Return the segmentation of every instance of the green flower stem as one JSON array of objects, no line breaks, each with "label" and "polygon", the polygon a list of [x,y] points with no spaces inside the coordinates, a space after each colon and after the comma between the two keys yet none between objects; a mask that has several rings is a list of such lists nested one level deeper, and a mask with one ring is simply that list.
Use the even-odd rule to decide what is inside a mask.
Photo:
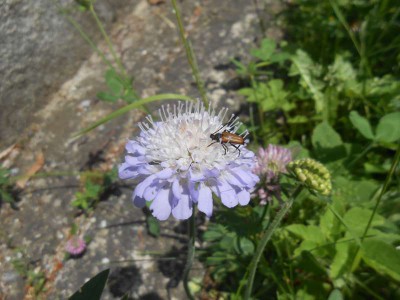
[{"label": "green flower stem", "polygon": [[112,69],[114,69],[114,68],[110,62],[105,56],[104,54],[90,38],[82,29],[78,23],[72,18],[66,14],[64,14],[66,18],[70,23],[78,32],[82,37],[90,46],[94,51],[98,53],[98,54],[106,65]]},{"label": "green flower stem", "polygon": [[189,42],[186,38],[182,20],[180,12],[176,2],[176,0],[171,0],[174,10],[178,25],[180,37],[184,46],[188,62],[190,66],[199,91],[203,102],[205,107],[208,108],[209,104],[206,96],[206,92],[203,81],[201,80],[199,71],[195,56],[191,46]]},{"label": "green flower stem", "polygon": [[[382,197],[385,193],[391,181],[391,179],[399,162],[400,158],[400,145],[399,143],[397,151],[393,160],[391,167],[380,192],[378,197],[374,208],[366,227],[361,238],[361,245],[367,235],[372,223],[374,217],[380,204]],[[358,258],[361,247],[362,246],[358,246],[355,251],[353,257],[352,255],[351,266],[352,266],[351,271],[353,271],[357,268],[359,260]]]},{"label": "green flower stem", "polygon": [[97,25],[103,36],[109,48],[114,60],[118,66],[122,74],[126,77],[128,77],[125,69],[123,66],[121,61],[118,56],[117,56],[113,46],[106,32],[105,31],[103,26],[96,13],[94,9],[93,3],[90,3],[89,10],[95,20]]},{"label": "green flower stem", "polygon": [[95,128],[115,118],[128,112],[133,109],[142,109],[145,104],[161,100],[180,100],[189,101],[194,100],[187,96],[182,95],[178,94],[159,94],[155,95],[135,101],[135,102],[125,106],[111,113],[105,117],[94,123],[88,127],[78,132],[73,134],[71,138],[74,139],[84,134],[89,132]]},{"label": "green flower stem", "polygon": [[287,213],[291,207],[295,199],[297,199],[300,194],[303,186],[299,185],[289,200],[283,204],[272,223],[268,226],[258,246],[250,264],[250,269],[249,276],[247,280],[247,285],[244,299],[248,300],[251,296],[255,275],[259,261],[261,257],[268,242],[277,228],[281,222],[283,218]]},{"label": "green flower stem", "polygon": [[189,300],[194,300],[194,298],[192,294],[191,293],[189,286],[189,274],[193,263],[195,252],[195,240],[196,236],[195,217],[196,213],[195,211],[195,207],[193,207],[193,213],[189,220],[189,229],[188,252],[187,259],[183,275],[183,283],[185,291],[187,296]]}]

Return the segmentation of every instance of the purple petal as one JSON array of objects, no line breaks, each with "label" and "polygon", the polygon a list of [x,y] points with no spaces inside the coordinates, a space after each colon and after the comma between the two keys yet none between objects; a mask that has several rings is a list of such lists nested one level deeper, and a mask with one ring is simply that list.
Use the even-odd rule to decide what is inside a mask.
[{"label": "purple petal", "polygon": [[191,168],[189,171],[189,177],[191,181],[201,181],[206,179],[204,178],[206,178],[202,172],[194,172]]},{"label": "purple petal", "polygon": [[164,182],[153,181],[153,183],[148,186],[145,190],[143,194],[143,197],[146,201],[150,201],[154,199],[159,191],[166,183]]},{"label": "purple petal", "polygon": [[243,206],[248,204],[250,200],[250,193],[248,191],[244,190],[243,190],[238,193],[237,194],[238,199],[239,203],[239,204]]},{"label": "purple petal", "polygon": [[182,188],[180,185],[179,179],[175,179],[172,184],[172,191],[175,198],[179,199],[181,198]]},{"label": "purple petal", "polygon": [[132,198],[132,200],[135,206],[139,208],[143,208],[145,206],[146,202],[146,200],[144,198],[136,196],[135,193],[133,193]]},{"label": "purple petal", "polygon": [[230,185],[226,182],[221,180],[218,185],[218,188],[220,192],[220,197],[223,204],[229,208],[236,206],[238,203],[238,199],[235,191],[232,187],[231,185]]},{"label": "purple petal", "polygon": [[145,152],[145,148],[142,147],[138,142],[129,140],[126,145],[125,147],[128,153],[133,154],[137,153],[143,155]]},{"label": "purple petal", "polygon": [[179,220],[184,220],[189,218],[192,214],[192,203],[189,198],[189,195],[186,194],[182,194],[176,206],[172,209],[172,213],[175,218]]},{"label": "purple petal", "polygon": [[170,190],[165,188],[164,188],[159,191],[159,192],[150,206],[150,210],[152,211],[153,216],[162,221],[167,220],[171,213],[170,194]]},{"label": "purple petal", "polygon": [[149,176],[136,186],[135,190],[134,192],[136,196],[143,197],[143,194],[146,188],[151,185],[151,184],[155,179],[155,175],[150,175],[152,176]]},{"label": "purple petal", "polygon": [[136,168],[124,162],[124,163],[121,164],[118,169],[118,174],[120,179],[130,179],[135,177],[139,175],[139,174],[136,169]]},{"label": "purple petal", "polygon": [[213,203],[212,194],[210,188],[206,187],[205,185],[201,185],[200,190],[199,188],[198,202],[198,206],[199,210],[206,214],[209,217],[211,217],[213,209]]},{"label": "purple petal", "polygon": [[145,160],[146,159],[142,156],[134,157],[135,156],[126,155],[125,158],[126,163],[132,166],[135,166],[140,165],[146,163]]},{"label": "purple petal", "polygon": [[166,168],[159,172],[154,175],[158,177],[156,178],[163,179],[168,179],[174,174],[174,170],[173,170],[170,168]]}]

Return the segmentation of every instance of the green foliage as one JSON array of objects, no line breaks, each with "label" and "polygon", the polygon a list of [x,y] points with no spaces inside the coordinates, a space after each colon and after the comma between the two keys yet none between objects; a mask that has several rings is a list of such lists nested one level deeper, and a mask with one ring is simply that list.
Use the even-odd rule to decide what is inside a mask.
[{"label": "green foliage", "polygon": [[108,276],[110,271],[111,270],[107,269],[102,271],[92,278],[87,282],[77,291],[70,297],[67,299],[72,300],[100,300],[103,291],[108,278]]},{"label": "green foliage", "polygon": [[[292,149],[301,148],[300,157],[317,159],[329,169],[332,181],[332,193],[325,197],[310,193],[304,200],[294,202],[292,209],[283,221],[285,225],[276,231],[267,245],[259,263],[255,279],[252,297],[263,300],[277,294],[276,299],[399,299],[399,265],[400,217],[397,211],[400,207],[399,168],[394,169],[392,181],[387,186],[380,205],[376,206],[393,161],[394,154],[400,143],[400,66],[399,61],[400,39],[395,26],[400,20],[400,10],[395,1],[337,1],[297,0],[291,2],[281,16],[289,40],[278,43],[269,39],[262,40],[259,47],[251,50],[251,62],[235,62],[237,73],[247,85],[238,92],[249,102],[252,128],[259,144],[265,145],[269,143],[286,144]],[[268,203],[266,207],[259,207],[257,196],[247,209],[219,210],[203,236],[207,246],[201,256],[221,292],[229,294],[232,299],[241,299],[249,270],[248,266],[262,234],[276,214],[278,203]],[[290,177],[285,177],[281,187],[286,201],[290,191]],[[242,243],[247,244],[242,252],[237,251]]]},{"label": "green foliage", "polygon": [[138,100],[139,98],[136,93],[131,84],[131,82],[134,80],[130,78],[126,78],[118,74],[114,69],[109,69],[105,74],[105,79],[108,90],[107,92],[100,92],[96,95],[99,99],[107,102],[114,102],[121,99],[128,103],[128,104]]},{"label": "green foliage", "polygon": [[117,172],[116,168],[114,168],[108,172],[103,173],[91,172],[86,172],[81,175],[81,180],[82,186],[81,191],[78,191],[75,195],[75,199],[71,203],[71,205],[80,209],[85,212],[91,211],[96,205],[105,191],[107,191],[117,179]]},{"label": "green foliage", "polygon": [[0,166],[0,203],[4,201],[4,202],[9,203],[12,205],[16,204],[11,192],[12,183],[10,181],[10,171]]}]

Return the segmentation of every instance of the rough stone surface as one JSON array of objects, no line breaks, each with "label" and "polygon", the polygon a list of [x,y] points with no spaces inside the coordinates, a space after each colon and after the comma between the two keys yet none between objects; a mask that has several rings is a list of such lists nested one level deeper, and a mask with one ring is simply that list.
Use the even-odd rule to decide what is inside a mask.
[{"label": "rough stone surface", "polygon": [[[135,110],[98,128],[76,140],[69,140],[71,134],[85,127],[123,105],[121,101],[113,104],[100,102],[96,97],[97,92],[105,89],[103,75],[106,69],[98,55],[94,53],[84,59],[65,45],[54,60],[80,63],[70,68],[64,64],[59,70],[60,75],[53,82],[54,70],[39,74],[38,69],[27,72],[25,67],[8,73],[9,82],[17,82],[16,76],[36,76],[38,87],[43,87],[47,94],[38,110],[28,109],[34,118],[28,120],[24,112],[12,114],[4,109],[4,98],[1,103],[1,123],[10,126],[27,119],[21,136],[16,135],[22,127],[13,131],[2,129],[2,135],[13,135],[11,140],[18,141],[18,147],[2,163],[12,169],[15,174],[25,174],[40,152],[44,154],[45,162],[41,172],[70,172],[61,176],[50,176],[31,180],[18,195],[17,211],[4,203],[0,206],[0,298],[15,299],[64,299],[73,293],[87,280],[105,268],[111,268],[111,275],[102,299],[118,299],[127,291],[132,299],[185,299],[181,279],[185,256],[185,224],[172,220],[161,223],[161,236],[156,239],[147,234],[144,213],[132,205],[130,200],[133,184],[119,183],[115,191],[103,199],[89,216],[78,215],[70,203],[81,186],[76,172],[88,170],[108,170],[122,161],[126,139],[137,134],[137,123],[144,114]],[[198,96],[176,28],[174,16],[168,3],[151,7],[147,1],[141,0],[118,16],[108,30],[116,49],[129,73],[135,76],[134,86],[142,97],[169,92]],[[215,1],[180,1],[187,33],[193,45],[210,100],[215,107],[229,106],[233,112],[240,110],[240,101],[234,90],[241,86],[230,59],[236,57],[246,60],[250,48],[254,47],[258,29],[255,8],[246,1]],[[64,261],[64,249],[72,224],[76,224],[81,236],[90,236],[92,240],[82,257]],[[44,291],[38,296],[34,296],[32,288],[25,288],[30,281],[16,272],[11,261],[25,262],[31,270],[44,271],[47,281]],[[20,1],[6,1],[1,7],[28,7]],[[68,43],[83,43],[74,33],[65,33]],[[53,12],[49,26],[60,26],[60,17]],[[40,33],[34,38],[27,32],[33,42],[40,43]],[[55,43],[53,34],[48,33],[47,42]],[[7,97],[11,97],[17,90],[8,88]],[[38,4],[46,1],[36,1],[34,7],[44,9]],[[105,51],[107,46],[100,42],[99,47]],[[52,88],[46,88],[46,81],[51,81]],[[166,256],[176,258],[171,260],[159,259]],[[192,273],[201,277],[202,271]],[[152,104],[151,111],[160,105]],[[0,152],[8,145],[1,144]],[[4,73],[3,60],[0,70]],[[25,90],[16,97],[23,97]],[[56,90],[56,82],[62,82]]]},{"label": "rough stone surface", "polygon": [[[3,80],[0,84],[0,147],[16,141],[18,137],[32,120],[32,112],[36,112],[46,104],[49,95],[57,89],[61,83],[70,77],[90,54],[91,49],[82,39],[78,33],[61,13],[55,3],[64,8],[70,10],[73,17],[95,41],[100,40],[100,34],[88,12],[83,13],[76,10],[76,5],[73,0],[37,0],[33,1],[11,0],[2,0],[0,4],[0,76]],[[100,18],[108,28],[113,25],[118,16],[131,10],[136,1],[130,0],[103,0],[96,3],[96,9]]]}]

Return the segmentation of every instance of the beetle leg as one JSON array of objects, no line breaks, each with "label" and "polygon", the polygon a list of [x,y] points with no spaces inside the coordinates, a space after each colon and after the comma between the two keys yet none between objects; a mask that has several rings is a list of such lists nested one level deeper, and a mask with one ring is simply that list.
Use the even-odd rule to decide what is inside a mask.
[{"label": "beetle leg", "polygon": [[221,144],[224,149],[224,154],[225,156],[228,150],[227,146],[225,144]]},{"label": "beetle leg", "polygon": [[209,147],[214,144],[220,142],[218,141],[214,141],[207,146],[208,147]]},{"label": "beetle leg", "polygon": [[237,145],[230,143],[229,144],[235,148],[239,153],[238,156],[240,156],[241,152],[239,148],[240,148],[241,145]]}]

